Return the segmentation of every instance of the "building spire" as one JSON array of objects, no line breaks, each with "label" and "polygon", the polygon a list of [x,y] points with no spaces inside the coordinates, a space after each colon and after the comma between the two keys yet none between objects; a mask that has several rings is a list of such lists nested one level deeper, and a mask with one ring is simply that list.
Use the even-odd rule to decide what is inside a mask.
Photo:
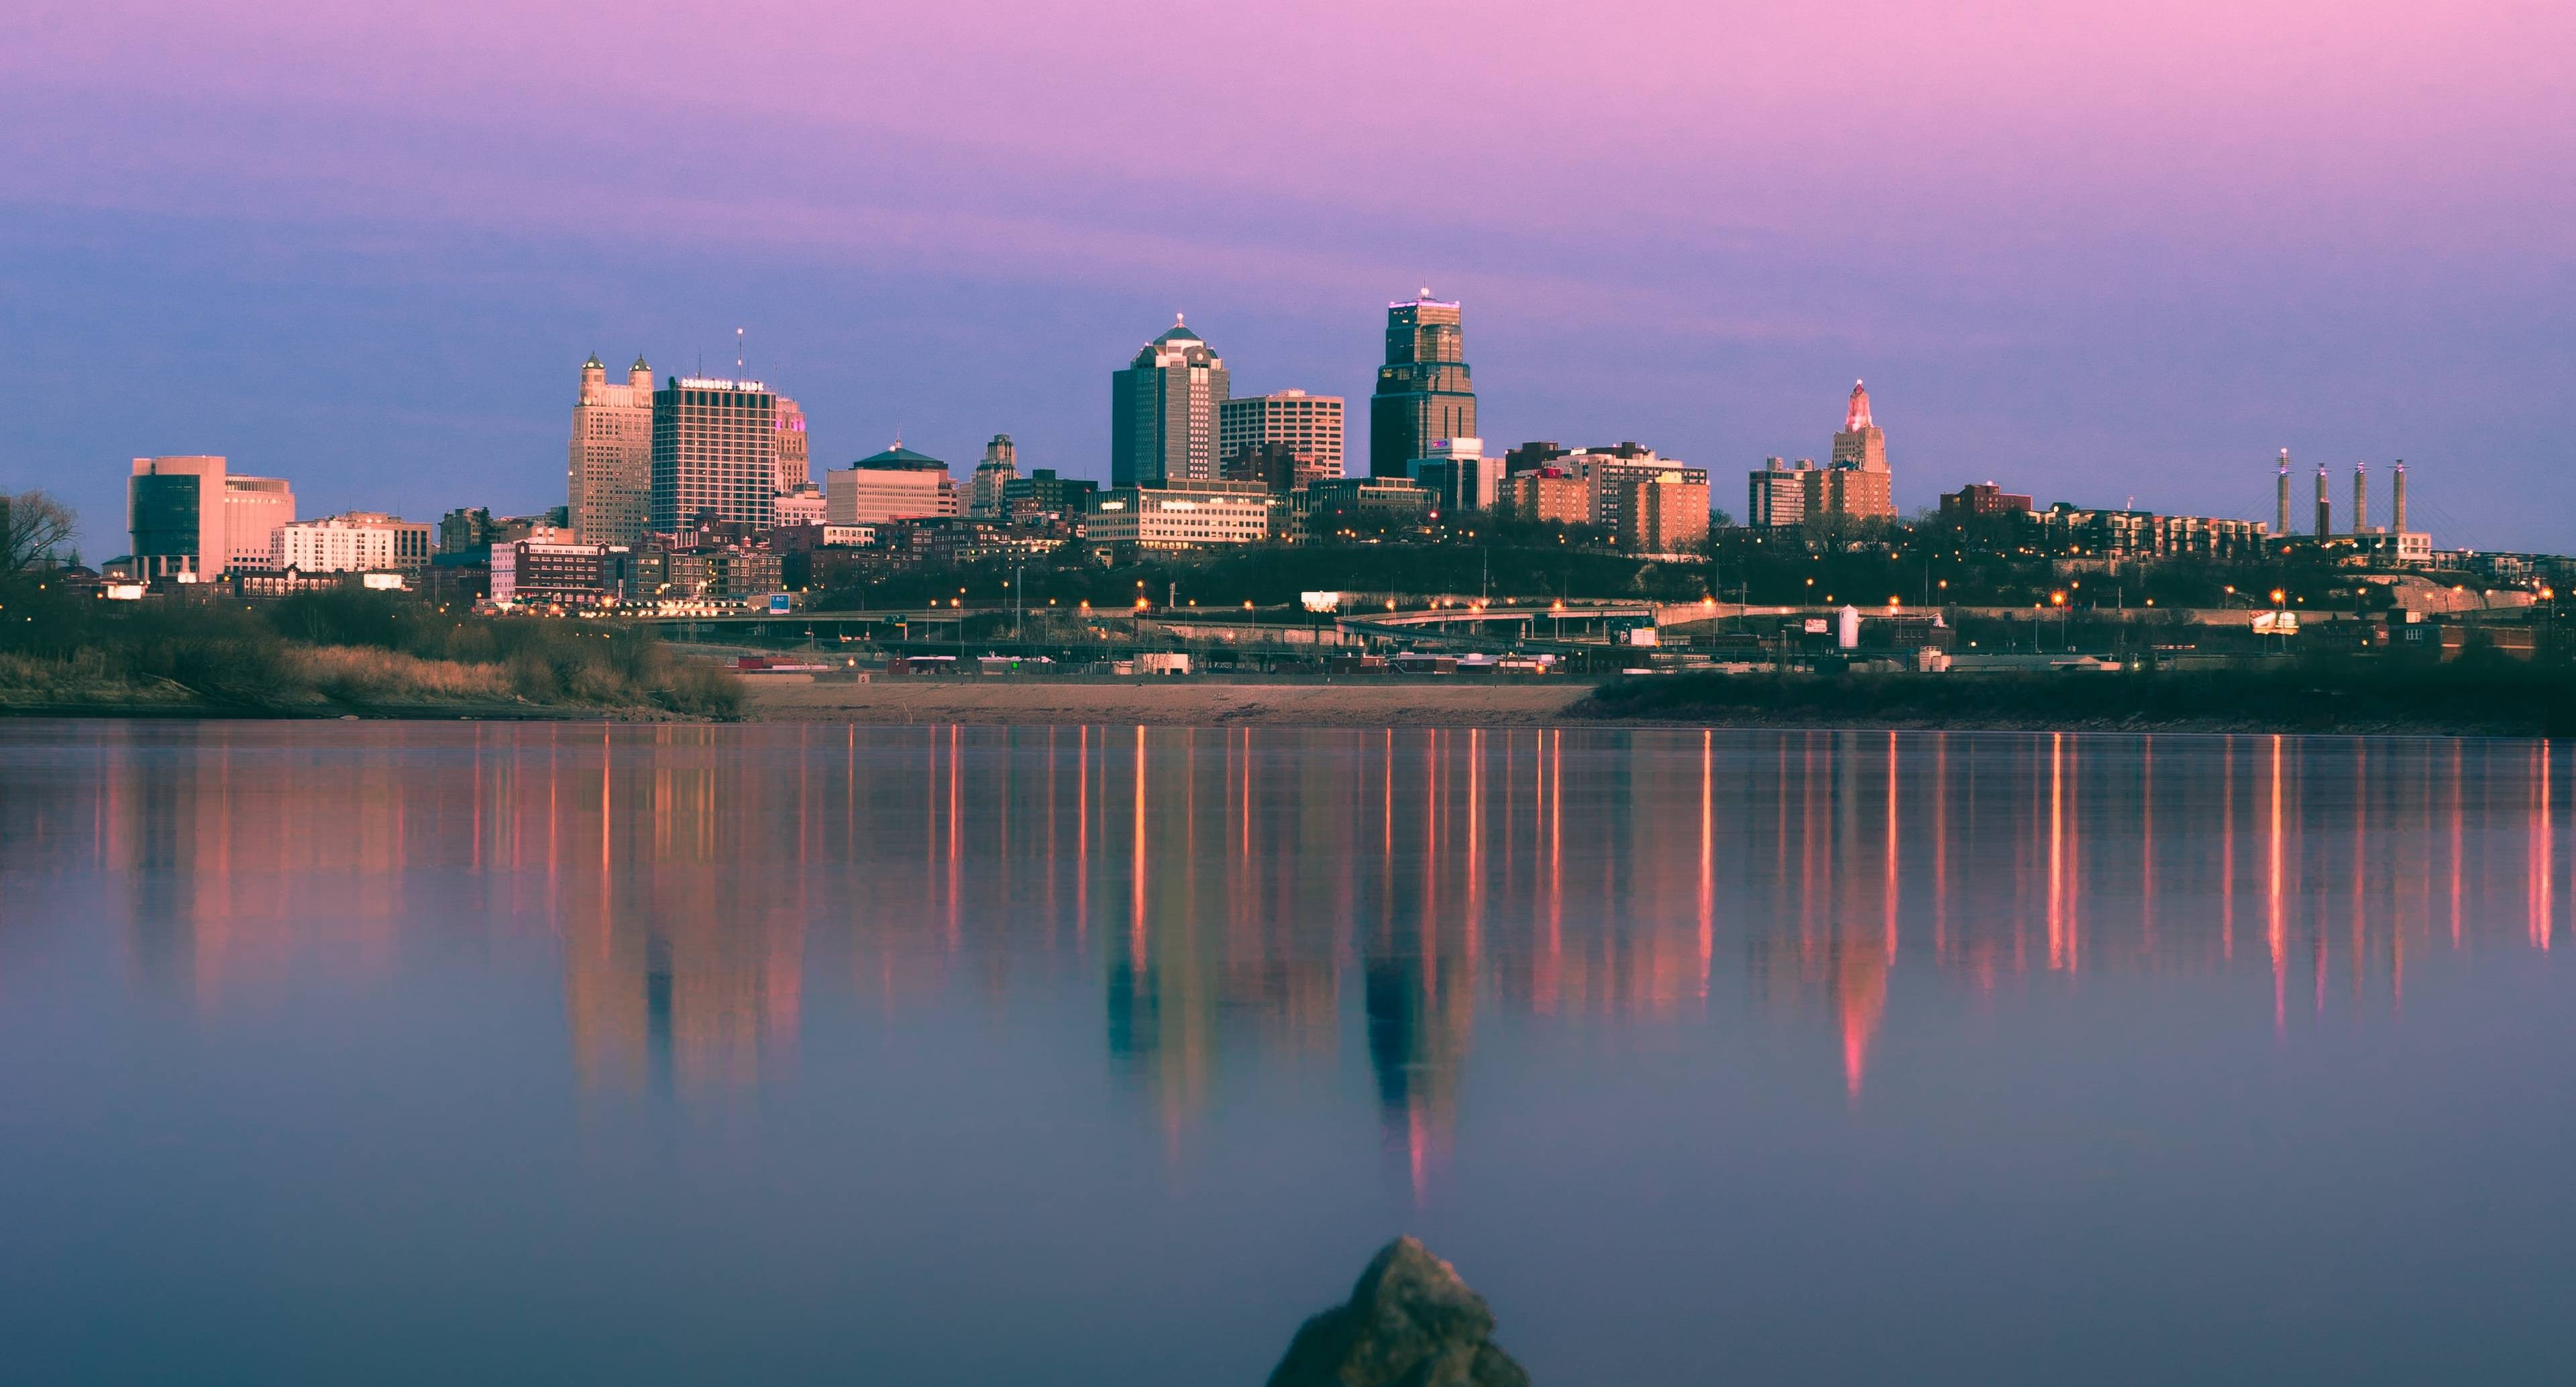
[{"label": "building spire", "polygon": [[1873,427],[1870,406],[1864,383],[1857,379],[1849,398],[1844,432],[1857,432]]}]

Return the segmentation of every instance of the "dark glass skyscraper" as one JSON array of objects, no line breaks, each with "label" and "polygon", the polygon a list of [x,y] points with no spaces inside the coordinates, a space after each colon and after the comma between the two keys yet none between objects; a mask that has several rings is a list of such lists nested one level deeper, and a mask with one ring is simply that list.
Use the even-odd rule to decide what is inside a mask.
[{"label": "dark glass skyscraper", "polygon": [[1169,482],[1217,479],[1220,412],[1229,395],[1229,377],[1223,361],[1196,334],[1179,322],[1142,348],[1126,368],[1113,373],[1111,485],[1160,487]]},{"label": "dark glass skyscraper", "polygon": [[1461,304],[1431,299],[1427,287],[1418,300],[1389,303],[1385,363],[1380,369],[1370,406],[1370,475],[1404,476],[1410,462],[1426,455],[1428,444],[1439,439],[1478,437],[1476,401],[1463,351]]}]

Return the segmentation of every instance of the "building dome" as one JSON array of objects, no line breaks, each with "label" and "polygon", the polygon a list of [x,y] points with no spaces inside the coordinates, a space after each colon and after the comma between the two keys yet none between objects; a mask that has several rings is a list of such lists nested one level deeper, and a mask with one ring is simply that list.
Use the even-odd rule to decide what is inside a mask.
[{"label": "building dome", "polygon": [[1181,314],[1176,314],[1175,324],[1159,336],[1151,340],[1153,344],[1159,346],[1178,342],[1205,345],[1203,338],[1187,328]]},{"label": "building dome", "polygon": [[649,375],[651,369],[641,352],[630,367],[630,372],[641,372]]},{"label": "building dome", "polygon": [[604,370],[604,365],[593,351],[582,365],[582,370]]},{"label": "building dome", "polygon": [[859,459],[851,465],[854,470],[947,470],[948,463],[904,447],[898,442],[887,450]]}]

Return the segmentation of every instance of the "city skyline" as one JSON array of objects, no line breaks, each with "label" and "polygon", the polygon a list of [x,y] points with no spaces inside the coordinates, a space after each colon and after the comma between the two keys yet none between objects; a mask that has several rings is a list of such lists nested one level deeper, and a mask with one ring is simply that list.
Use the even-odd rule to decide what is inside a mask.
[{"label": "city skyline", "polygon": [[[369,506],[422,516],[464,501],[520,512],[550,501],[562,459],[563,372],[585,352],[716,368],[748,323],[749,373],[783,380],[815,420],[817,466],[863,454],[899,428],[934,455],[968,459],[992,432],[1011,431],[1029,463],[1089,477],[1107,445],[1097,374],[1178,302],[1223,345],[1249,393],[1292,387],[1356,398],[1380,354],[1372,308],[1426,280],[1475,312],[1483,436],[1645,440],[1724,475],[1824,449],[1811,421],[1822,383],[1867,377],[1905,429],[1899,507],[1987,477],[2050,499],[2271,519],[2269,455],[2430,468],[2417,526],[2484,549],[2566,549],[2576,487],[2561,438],[2520,400],[2546,397],[2572,366],[2555,228],[2570,196],[2552,171],[2565,87],[2526,55],[2576,48],[2575,18],[2500,4],[2394,11],[1927,18],[1894,5],[1771,19],[1619,7],[1578,34],[1516,12],[1456,42],[1441,72],[1395,82],[1422,18],[1329,10],[1281,54],[1276,89],[1226,90],[1215,76],[1249,18],[1205,16],[1152,56],[1107,50],[1066,16],[912,16],[873,35],[816,22],[799,62],[844,63],[861,81],[772,87],[716,134],[700,113],[775,54],[654,16],[606,35],[566,12],[502,12],[454,51],[390,42],[375,18],[295,6],[223,21],[152,3],[50,16],[1,59],[14,168],[0,250],[27,406],[8,482],[62,482],[92,558],[115,551],[116,459],[203,452],[303,483],[317,512]],[[1141,68],[1234,113],[1166,142],[1099,95]],[[1456,100],[1598,65],[1626,83],[1616,118]],[[1002,74],[1007,93],[955,129],[922,128],[890,94],[950,87],[968,69]],[[1464,182],[1435,203],[1414,194],[1379,134],[1388,118],[1420,121]],[[501,53],[570,25],[616,55],[570,84]],[[1281,94],[1350,87],[1393,92],[1391,110],[1358,120]],[[1285,129],[1307,155],[1291,166],[1247,157]],[[706,60],[661,85],[637,85],[686,44]],[[1711,80],[1680,80],[1688,52],[1726,52]],[[1854,66],[1831,85],[1800,55],[1832,51]]]}]

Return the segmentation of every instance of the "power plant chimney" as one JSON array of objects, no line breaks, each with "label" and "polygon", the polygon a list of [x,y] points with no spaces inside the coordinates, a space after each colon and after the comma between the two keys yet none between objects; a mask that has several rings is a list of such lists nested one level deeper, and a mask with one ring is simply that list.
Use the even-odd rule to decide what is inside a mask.
[{"label": "power plant chimney", "polygon": [[2392,507],[2392,533],[2404,534],[2407,523],[2406,469],[2402,460],[2398,460],[2394,466]]},{"label": "power plant chimney", "polygon": [[2283,447],[2280,451],[2279,467],[2277,481],[2277,519],[2275,535],[2286,536],[2291,533],[2290,514],[2290,465],[2289,450]]},{"label": "power plant chimney", "polygon": [[2320,465],[2316,473],[2315,496],[2315,537],[2321,542],[2332,534],[2328,471],[2324,465]]},{"label": "power plant chimney", "polygon": [[2368,531],[2368,515],[2366,473],[2366,463],[2356,461],[2353,482],[2353,504],[2351,520],[2352,532],[2357,538]]}]

